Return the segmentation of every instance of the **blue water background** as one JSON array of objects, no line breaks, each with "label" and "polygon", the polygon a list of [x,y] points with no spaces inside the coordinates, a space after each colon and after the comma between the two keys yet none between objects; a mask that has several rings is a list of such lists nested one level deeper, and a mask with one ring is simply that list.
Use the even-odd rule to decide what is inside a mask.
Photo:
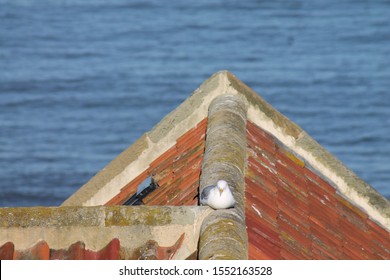
[{"label": "blue water background", "polygon": [[307,131],[310,135],[385,196],[390,197],[390,1],[337,0],[283,1],[225,0],[171,1],[41,0],[0,0],[0,206],[58,205],[68,197],[126,148],[182,102],[210,75],[226,68],[251,87],[276,108]]}]

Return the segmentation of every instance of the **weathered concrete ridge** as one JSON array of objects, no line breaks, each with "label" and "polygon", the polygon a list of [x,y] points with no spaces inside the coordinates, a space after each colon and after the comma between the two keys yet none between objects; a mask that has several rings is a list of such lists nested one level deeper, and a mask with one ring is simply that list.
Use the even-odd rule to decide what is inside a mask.
[{"label": "weathered concrete ridge", "polygon": [[63,249],[81,240],[85,243],[87,248],[95,251],[99,250],[114,238],[118,238],[125,249],[130,255],[151,240],[155,241],[161,246],[172,246],[184,233],[184,241],[174,258],[184,259],[197,251],[197,244],[200,228],[204,218],[212,211],[207,207],[168,207],[138,206],[134,207],[124,206],[112,206],[80,207],[47,207],[19,208],[0,208],[0,243],[13,242],[17,250],[28,249],[41,239],[45,241],[54,249]]},{"label": "weathered concrete ridge", "polygon": [[202,168],[200,187],[200,192],[206,187],[210,185],[215,185],[218,180],[222,179],[227,181],[233,192],[236,203],[233,209],[215,211],[209,216],[205,220],[202,226],[199,244],[199,259],[248,259],[248,240],[246,232],[245,219],[245,181],[246,149],[246,119],[247,105],[244,99],[237,95],[221,95],[212,102],[209,109],[208,123],[206,141],[206,148]]}]

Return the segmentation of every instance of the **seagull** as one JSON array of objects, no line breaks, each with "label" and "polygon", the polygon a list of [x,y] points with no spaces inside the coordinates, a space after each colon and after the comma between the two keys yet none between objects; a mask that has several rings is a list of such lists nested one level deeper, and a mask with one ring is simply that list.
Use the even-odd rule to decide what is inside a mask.
[{"label": "seagull", "polygon": [[233,195],[229,187],[227,182],[223,180],[218,180],[217,185],[213,185],[205,187],[201,193],[200,202],[203,205],[207,205],[215,209],[225,209],[230,208],[234,206],[235,202]]}]

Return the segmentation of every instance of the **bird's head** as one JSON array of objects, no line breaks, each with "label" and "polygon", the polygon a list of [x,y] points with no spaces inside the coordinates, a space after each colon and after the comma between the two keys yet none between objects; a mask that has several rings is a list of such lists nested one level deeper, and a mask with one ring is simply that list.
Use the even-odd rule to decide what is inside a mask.
[{"label": "bird's head", "polygon": [[228,186],[227,182],[223,180],[219,180],[217,183],[218,188],[220,195],[221,196],[223,192]]}]

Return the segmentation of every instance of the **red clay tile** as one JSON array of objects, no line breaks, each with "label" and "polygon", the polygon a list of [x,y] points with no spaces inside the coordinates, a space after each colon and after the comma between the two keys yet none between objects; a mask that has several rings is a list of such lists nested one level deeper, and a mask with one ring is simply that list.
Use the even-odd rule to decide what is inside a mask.
[{"label": "red clay tile", "polygon": [[364,247],[368,248],[370,243],[371,243],[371,239],[370,232],[366,229],[358,227],[351,223],[346,220],[341,219],[340,222],[340,231],[344,232],[343,240],[352,243],[358,244]]},{"label": "red clay tile", "polygon": [[208,117],[205,118],[196,125],[196,128],[201,130],[203,129],[205,131],[207,127],[208,119]]},{"label": "red clay tile", "polygon": [[261,129],[251,122],[247,121],[247,136],[248,142],[253,143],[259,144],[260,145],[265,149],[271,152],[272,154],[276,149],[276,145],[275,138],[263,130]]},{"label": "red clay tile", "polygon": [[279,230],[273,226],[272,225],[272,224],[265,220],[261,220],[261,222],[258,221],[256,216],[252,214],[246,212],[246,216],[248,220],[246,223],[247,227],[248,227],[247,231],[252,233],[262,237],[263,239],[267,240],[267,242],[279,247],[280,247],[280,245]]},{"label": "red clay tile", "polygon": [[314,212],[309,216],[310,228],[314,228],[318,227],[323,233],[332,238],[336,238],[339,240],[341,240],[343,234],[340,230],[340,225],[339,227],[340,222],[338,217],[336,216],[332,217],[332,212],[324,214],[321,211],[321,209],[317,209],[313,208],[312,212],[315,209],[316,212]]},{"label": "red clay tile", "polygon": [[261,213],[261,219],[257,219],[259,218],[259,215],[257,211],[256,211],[252,208],[246,207],[246,214],[249,218],[250,215],[256,216],[255,217],[257,220],[253,224],[254,228],[255,227],[257,222],[258,226],[264,223],[268,223],[272,225],[273,225],[274,228],[277,224],[277,211],[276,213],[268,211],[263,211],[265,210],[261,208],[261,205],[256,205],[256,209]]},{"label": "red clay tile", "polygon": [[282,162],[285,166],[291,169],[298,169],[301,174],[305,165],[304,161],[285,148],[278,145],[275,154],[275,158],[276,158]]},{"label": "red clay tile", "polygon": [[107,206],[114,205],[122,205],[126,200],[126,199],[128,196],[123,193],[119,193],[119,194],[115,196],[107,202],[106,203],[105,205]]},{"label": "red clay tile", "polygon": [[111,241],[103,248],[97,252],[95,252],[91,250],[85,250],[85,254],[84,256],[86,260],[119,260],[120,258],[120,244],[119,240],[116,238]]},{"label": "red clay tile", "polygon": [[[319,176],[298,157],[292,153],[272,136],[249,121],[247,127],[247,156],[248,162],[245,181],[246,213],[249,241],[252,246],[262,246],[256,243],[259,237],[272,244],[266,232],[280,234],[281,242],[277,247],[282,246],[282,250],[278,253],[283,258],[291,259],[304,258],[333,259],[390,258],[390,237],[387,231],[368,219],[367,214],[341,197],[330,183]],[[249,251],[254,255],[263,258],[271,255],[269,251],[265,254],[266,249],[256,248]]]},{"label": "red clay tile", "polygon": [[371,240],[374,241],[379,244],[381,248],[387,248],[387,251],[390,259],[390,232],[383,228],[375,222],[369,219],[368,218],[367,223],[369,227],[369,232]]},{"label": "red clay tile", "polygon": [[256,171],[259,171],[262,175],[266,176],[270,176],[276,178],[277,178],[278,170],[277,172],[276,166],[273,162],[265,161],[261,158],[257,157],[259,158],[254,159],[254,162],[252,163],[256,163]]},{"label": "red clay tile", "polygon": [[294,178],[292,177],[287,177],[290,176],[283,172],[280,172],[280,170],[278,170],[277,177],[277,186],[285,188],[288,192],[295,193],[296,195],[300,195],[298,194],[301,193],[301,196],[307,196],[307,194],[305,191],[305,189],[302,189],[301,186],[296,186],[298,185],[294,184]]},{"label": "red clay tile", "polygon": [[304,227],[292,220],[288,217],[281,214],[278,218],[278,223],[280,231],[285,233],[285,234],[290,236],[293,239],[301,246],[304,246],[308,251],[310,248],[311,242],[311,238],[309,229]]},{"label": "red clay tile", "polygon": [[188,168],[184,173],[177,176],[175,180],[171,181],[170,185],[165,188],[161,187],[150,194],[143,200],[146,205],[177,205],[180,201],[180,205],[186,204],[185,200],[182,195],[190,194],[187,198],[192,204],[193,198],[193,194],[192,190],[188,191],[189,187],[194,185],[194,183],[198,181],[200,176],[200,169],[192,169]]},{"label": "red clay tile", "polygon": [[184,144],[190,142],[188,141],[191,140],[196,139],[196,141],[190,141],[191,142],[198,142],[199,140],[198,136],[199,137],[203,137],[206,133],[206,128],[205,126],[203,127],[195,127],[191,129],[181,136],[177,138],[176,142],[178,143],[176,144]]},{"label": "red clay tile", "polygon": [[175,178],[175,181],[171,184],[176,185],[178,185],[174,182],[177,180],[179,180],[178,182],[182,182],[180,180],[184,180],[187,181],[191,179],[194,179],[190,182],[193,182],[195,178],[196,179],[199,179],[200,169],[201,166],[198,161],[196,165],[191,164],[187,165],[187,168],[183,170],[182,171],[182,172],[174,174]]},{"label": "red clay tile", "polygon": [[291,245],[293,243],[285,243],[281,248],[281,257],[287,260],[305,260],[312,259],[312,253],[311,249],[309,250],[308,250],[304,247],[300,246],[296,243],[299,246]]},{"label": "red clay tile", "polygon": [[108,201],[105,205],[121,205],[136,192],[139,185],[140,184],[149,176],[149,169],[147,169],[121,189],[120,193]]},{"label": "red clay tile", "polygon": [[247,177],[246,175],[247,180],[247,184],[252,184],[257,187],[261,187],[262,188],[269,193],[269,194],[274,196],[277,193],[278,189],[278,184],[276,179],[269,176],[260,174],[253,170],[251,166],[249,166],[249,170],[247,172]]},{"label": "red clay tile", "polygon": [[250,180],[246,180],[246,182],[248,189],[247,193],[251,192],[250,193],[251,197],[258,200],[263,202],[268,205],[271,209],[277,209],[276,201],[277,195],[277,193],[276,193],[271,190],[270,191],[269,185],[265,184],[263,183],[265,182],[258,182],[258,185],[254,185],[256,184]]},{"label": "red clay tile", "polygon": [[370,248],[373,253],[373,255],[377,257],[377,259],[385,259],[390,260],[390,251],[389,247],[386,247],[383,243],[379,241],[382,238],[375,233],[371,232],[370,232],[370,237],[372,238],[370,244]]},{"label": "red clay tile", "polygon": [[303,215],[293,215],[297,212],[287,211],[283,208],[279,208],[278,223],[281,218],[288,220],[292,225],[293,225],[295,229],[307,235],[310,231],[310,222],[308,216],[306,217],[301,216]]},{"label": "red clay tile", "polygon": [[338,202],[336,205],[337,211],[341,217],[342,217],[346,219],[351,223],[352,223],[359,228],[366,230],[368,229],[367,221],[369,216],[357,207],[353,205],[341,196],[337,195],[336,198]]},{"label": "red clay tile", "polygon": [[136,191],[138,186],[149,176],[150,176],[150,172],[149,169],[147,169],[144,171],[135,178],[129,183],[120,190],[123,192],[134,192]]},{"label": "red clay tile", "polygon": [[325,229],[329,228],[332,229],[332,228],[338,230],[339,225],[340,217],[334,206],[325,204],[325,201],[317,199],[317,197],[312,195],[309,197],[310,215],[310,219],[315,222],[315,223],[320,225]]},{"label": "red clay tile", "polygon": [[360,246],[354,243],[344,242],[344,245],[342,249],[343,253],[344,253],[345,259],[358,260],[370,259],[368,255],[366,253],[364,249]]},{"label": "red clay tile", "polygon": [[261,210],[263,212],[275,218],[278,212],[278,209],[275,197],[271,195],[263,189],[259,188],[255,191],[257,192],[251,191],[246,192],[246,198],[247,202],[252,203],[257,206],[259,206],[257,208]]},{"label": "red clay tile", "polygon": [[187,154],[198,148],[198,147],[203,145],[204,148],[205,141],[205,137],[203,136],[196,140],[196,142],[188,142],[179,146],[176,144],[177,149],[178,153],[179,156],[174,160],[176,160],[180,159],[182,157],[187,156]]},{"label": "red clay tile", "polygon": [[288,208],[304,217],[306,217],[309,210],[309,206],[308,199],[302,193],[295,190],[295,188],[290,185],[282,184],[280,184],[280,186],[279,190],[277,194],[277,199],[278,207],[283,207],[287,210]]},{"label": "red clay tile", "polygon": [[256,245],[249,242],[248,247],[248,259],[251,260],[265,260],[280,259],[280,256],[276,257],[273,258],[260,250]]},{"label": "red clay tile", "polygon": [[[179,143],[184,143],[188,142],[188,139],[190,139],[194,137],[200,135],[198,136],[204,135],[206,134],[207,122],[207,118],[206,118],[201,121],[194,127],[189,130],[184,134],[182,136],[178,137],[176,142]],[[198,142],[197,140],[196,142]]]},{"label": "red clay tile", "polygon": [[281,246],[282,250],[284,250],[295,256],[293,259],[310,259],[310,245],[311,245],[309,241],[301,242],[306,240],[305,236],[301,234],[286,223],[279,221]]},{"label": "red clay tile", "polygon": [[185,236],[185,234],[183,233],[176,242],[173,246],[167,247],[160,247],[160,245],[157,249],[157,256],[159,260],[171,260],[173,257],[181,247],[183,243]]},{"label": "red clay tile", "polygon": [[308,186],[308,190],[311,190],[311,188],[319,188],[323,190],[329,197],[334,196],[337,190],[326,181],[320,177],[311,170],[308,168],[304,168],[303,171],[307,180],[306,181]]},{"label": "red clay tile", "polygon": [[307,256],[296,250],[291,248],[281,248],[281,252],[280,252],[282,259],[289,260],[303,260],[308,259]]},{"label": "red clay tile", "polygon": [[176,146],[171,148],[169,152],[159,157],[156,161],[152,163],[150,173],[154,174],[160,188],[147,196],[143,201],[147,205],[193,205],[197,199],[194,193],[198,191],[198,185],[204,150],[204,139],[207,120],[204,120],[195,127],[177,140]]},{"label": "red clay tile", "polygon": [[123,204],[126,200],[127,194],[121,193],[119,193],[119,194],[115,196],[105,203],[106,206],[113,205],[119,205]]},{"label": "red clay tile", "polygon": [[12,260],[14,256],[14,246],[13,242],[7,242],[1,246],[0,249],[0,260]]},{"label": "red clay tile", "polygon": [[330,207],[334,209],[333,211],[338,212],[335,210],[336,208],[337,201],[334,195],[330,195],[322,190],[322,189],[317,187],[313,187],[308,190],[309,200],[311,201],[315,200],[323,205],[325,206],[323,207]]},{"label": "red clay tile", "polygon": [[259,256],[255,259],[281,259],[280,252],[280,247],[271,242],[266,238],[261,235],[258,234],[254,231],[248,231],[248,237],[249,247],[255,247],[260,256]]},{"label": "red clay tile", "polygon": [[247,160],[248,161],[248,165],[252,167],[252,169],[258,173],[262,174],[260,175],[265,175],[269,173],[269,170],[264,170],[264,165],[261,160],[256,156],[258,155],[252,156],[254,155],[250,155]]},{"label": "red clay tile", "polygon": [[[279,213],[278,218],[283,218],[288,220],[296,226],[301,228],[301,230],[309,232],[310,224],[309,217],[309,213],[304,210],[292,209],[282,202],[278,201]],[[297,206],[297,207],[305,209],[306,206]]]},{"label": "red clay tile", "polygon": [[387,237],[386,239],[388,242],[389,248],[390,246],[390,232],[388,231],[376,222],[370,219],[367,219],[367,223],[371,230],[377,233],[386,237]]},{"label": "red clay tile", "polygon": [[368,232],[371,238],[371,240],[379,244],[380,244],[381,247],[386,249],[389,253],[390,255],[390,247],[389,242],[390,244],[390,239],[388,235],[385,233],[380,233],[375,230],[372,229],[374,228],[370,228],[369,227]]},{"label": "red clay tile", "polygon": [[318,245],[318,249],[324,252],[327,252],[327,255],[332,256],[333,256],[334,259],[338,259],[342,258],[341,249],[343,245],[342,237],[338,234],[333,234],[333,232],[325,229],[315,224],[311,225],[312,244],[316,244]]},{"label": "red clay tile", "polygon": [[50,254],[50,249],[48,245],[45,241],[40,241],[32,247],[28,249],[20,251],[15,251],[14,254],[14,259],[33,260],[49,260]]},{"label": "red clay tile", "polygon": [[175,174],[180,174],[186,171],[186,169],[200,169],[201,167],[203,156],[203,151],[204,147],[200,146],[199,149],[193,150],[195,152],[190,155],[189,156],[179,160],[174,163],[172,167],[172,172]]},{"label": "red clay tile", "polygon": [[312,244],[311,248],[312,250],[313,259],[322,260],[340,260],[345,259],[344,255],[342,251],[342,247],[338,248],[332,248],[318,242],[318,240],[315,240]]},{"label": "red clay tile", "polygon": [[194,206],[198,205],[198,198],[199,182],[197,182],[192,185],[186,190],[181,193],[180,192],[174,201],[172,201],[173,206],[174,205],[179,206]]},{"label": "red clay tile", "polygon": [[157,189],[144,198],[143,201],[145,205],[149,205],[154,206],[164,204],[162,205],[167,205],[166,203],[167,197],[167,193],[172,192],[172,190],[169,185],[165,187],[163,186],[159,186],[161,187]]},{"label": "red clay tile", "polygon": [[172,173],[171,179],[166,183],[161,183],[161,181],[157,181],[160,187],[149,194],[143,199],[144,204],[147,205],[168,205],[170,204],[166,204],[167,200],[167,195],[175,191],[175,185],[172,183],[174,179],[173,175]]},{"label": "red clay tile", "polygon": [[[186,187],[179,192],[175,199],[170,201],[170,204],[179,206],[184,205],[196,205],[198,201],[197,195],[198,195],[199,184],[199,180],[197,180],[190,185],[186,185]],[[191,182],[186,182],[186,184],[188,184]],[[199,178],[199,175],[196,177]]]},{"label": "red clay tile", "polygon": [[155,180],[159,186],[165,188],[170,186],[175,177],[175,175],[171,169],[167,169],[163,171],[162,171],[154,176]]},{"label": "red clay tile", "polygon": [[75,243],[71,245],[70,245],[68,249],[63,249],[55,250],[51,249],[50,252],[50,259],[53,260],[83,260],[84,258],[85,249],[85,245],[83,242],[79,241]]},{"label": "red clay tile", "polygon": [[150,164],[150,168],[152,171],[152,173],[157,173],[160,171],[165,169],[171,165],[175,158],[176,156],[177,158],[178,152],[176,146],[177,145],[174,145],[166,151],[156,159]]},{"label": "red clay tile", "polygon": [[176,147],[179,153],[184,153],[190,150],[191,150],[196,146],[203,143],[205,140],[205,133],[203,132],[196,132],[198,133],[187,134],[183,135],[183,137],[182,139],[178,139],[176,143]]},{"label": "red clay tile", "polygon": [[255,159],[263,163],[268,166],[272,166],[275,165],[275,158],[274,154],[266,150],[261,147],[256,145],[257,146],[253,146],[250,150],[250,152]]}]

